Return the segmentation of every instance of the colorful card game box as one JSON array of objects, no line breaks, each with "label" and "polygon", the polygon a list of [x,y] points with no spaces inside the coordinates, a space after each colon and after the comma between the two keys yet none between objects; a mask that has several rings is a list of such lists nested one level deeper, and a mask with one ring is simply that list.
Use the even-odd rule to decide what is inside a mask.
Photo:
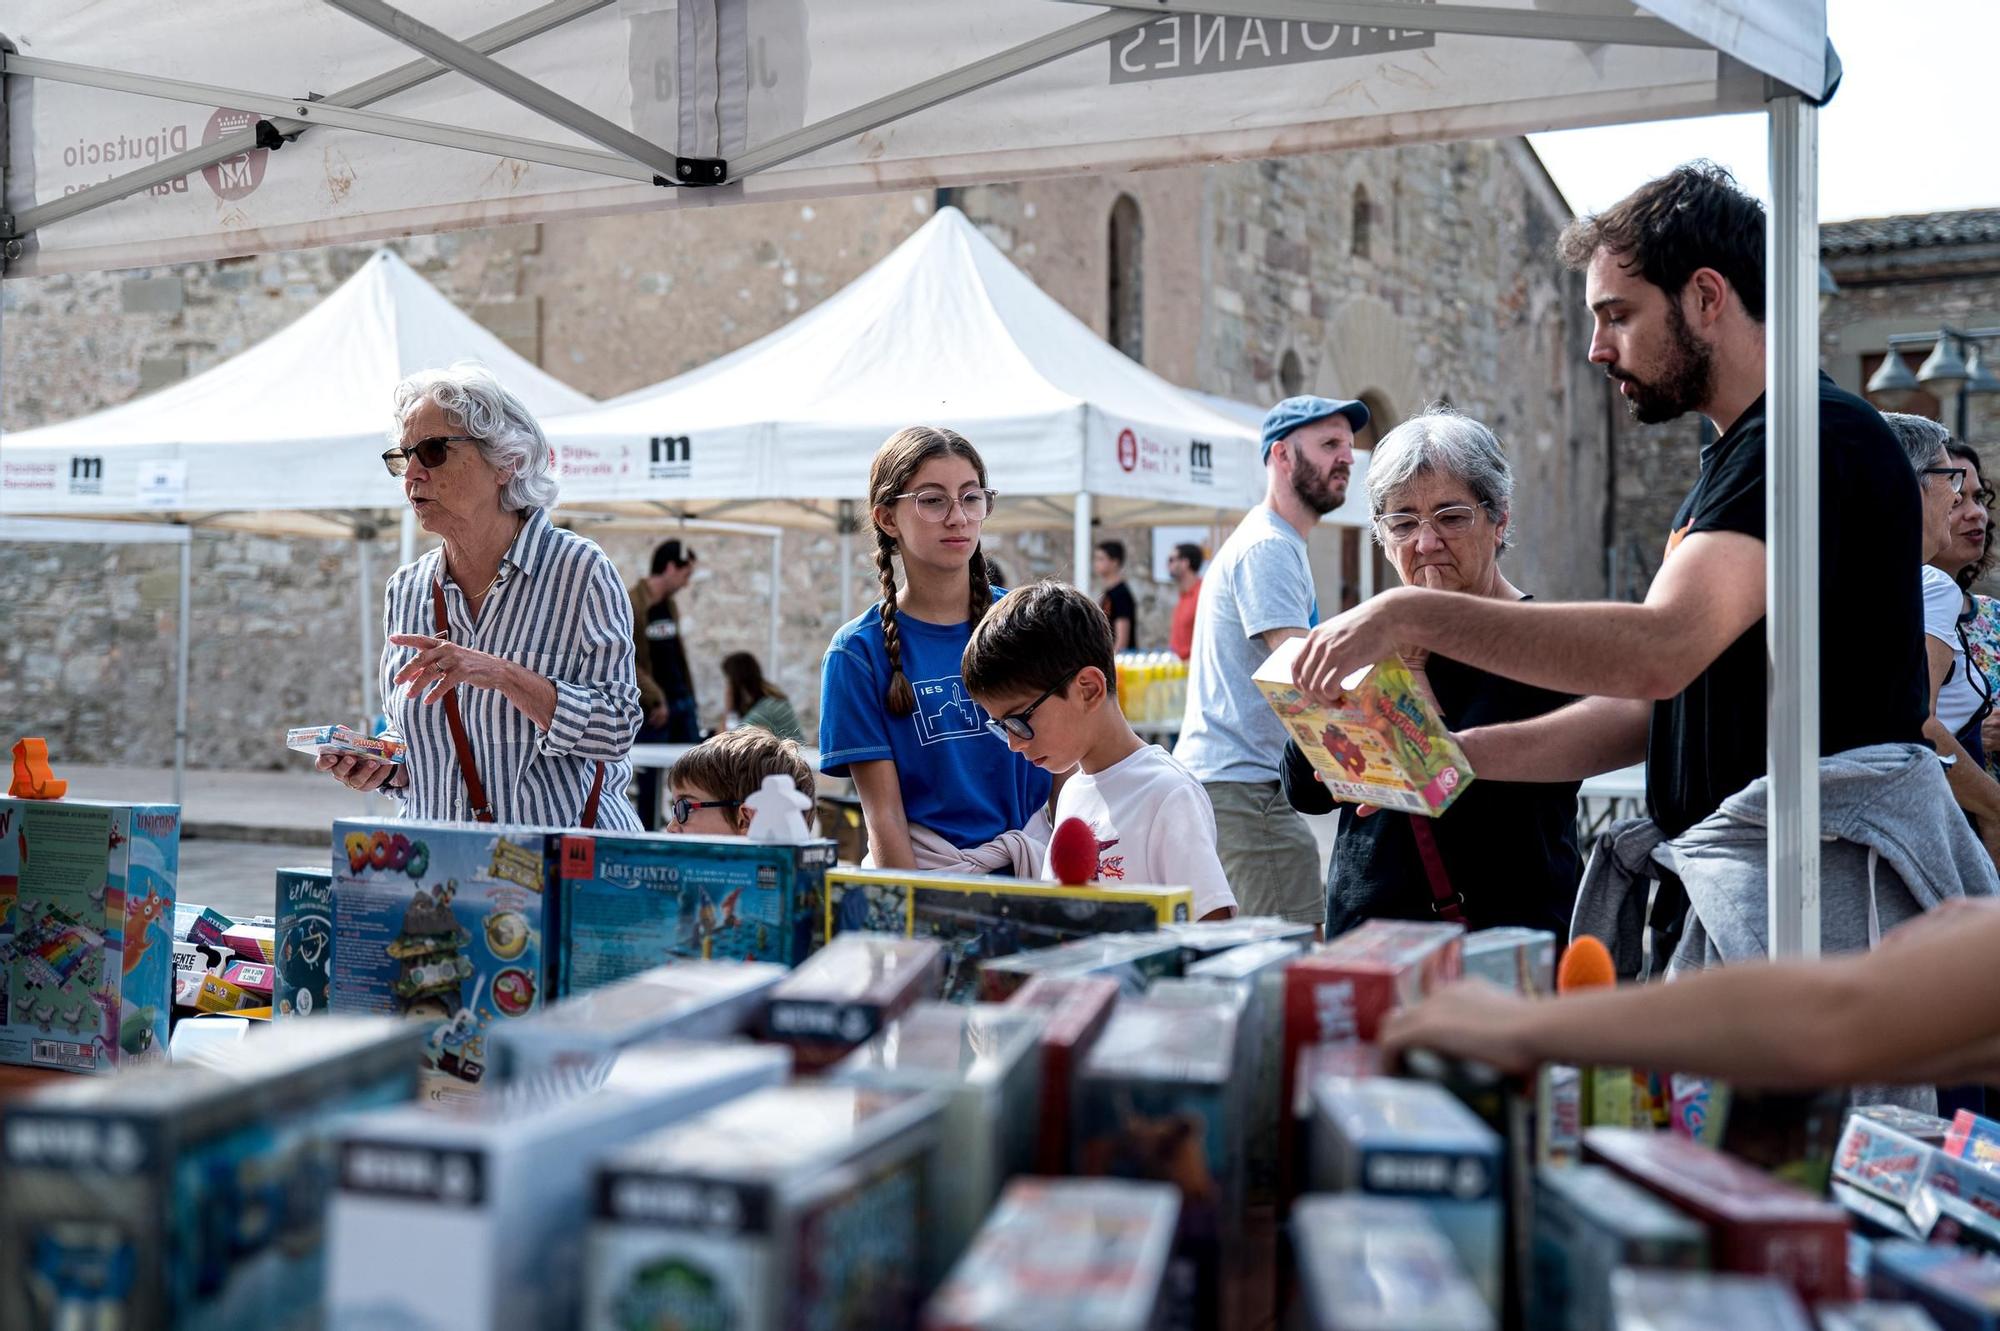
[{"label": "colorful card game box", "polygon": [[222,943],[231,949],[236,958],[273,964],[276,957],[276,923],[249,922],[235,922],[223,935]]},{"label": "colorful card game box", "polygon": [[1050,947],[1093,935],[1147,931],[1191,918],[1192,892],[1184,887],[1096,884],[1072,887],[1050,882],[975,875],[922,874],[899,870],[836,868],[826,874],[826,936],[854,929],[936,940],[945,951],[945,999],[970,1003],[978,997],[980,966],[987,960]]},{"label": "colorful card game box", "polygon": [[1850,1114],[1837,1146],[1832,1171],[1833,1179],[1900,1206],[1907,1206],[1919,1182],[1932,1148],[1864,1114]]},{"label": "colorful card game box", "polygon": [[1227,1002],[1187,1007],[1133,998],[1120,1001],[1085,1062],[1076,1085],[1075,1172],[1085,1176],[1107,1176],[1175,1183],[1183,1195],[1174,1262],[1192,1327],[1206,1331],[1230,1324],[1230,1289],[1239,1287],[1242,1261],[1244,1098],[1239,1072],[1237,1008]]},{"label": "colorful card game box", "polygon": [[1938,1323],[1918,1305],[1909,1303],[1870,1302],[1822,1305],[1815,1310],[1819,1331],[1940,1331]]},{"label": "colorful card game box", "polygon": [[76,1327],[148,1327],[166,1331],[209,1331],[220,1326],[295,1331],[319,1326],[324,1221],[331,1177],[332,1134],[345,1120],[415,1096],[421,1031],[384,1018],[290,1023],[207,1051],[201,1061],[156,1065],[107,1079],[77,1080],[6,1104],[0,1133],[0,1325],[11,1331],[63,1331]]},{"label": "colorful card game box", "polygon": [[622,1148],[599,1167],[586,1267],[585,1331],[624,1331],[637,1327],[728,1328],[732,1331],[789,1331],[794,1328],[858,1331],[909,1326],[924,1294],[922,1210],[943,1103],[937,1096],[820,1083],[788,1085],[757,1092]]},{"label": "colorful card game box", "polygon": [[677,958],[768,961],[796,967],[823,942],[825,873],[835,862],[835,843],[823,840],[796,844],[762,843],[739,837],[570,831],[560,837],[561,938],[558,992],[567,995],[598,987]]},{"label": "colorful card game box", "polygon": [[1054,1328],[1077,1328],[1081,1331],[1154,1331],[1180,1204],[1178,1192],[1165,1184],[1115,1179],[1035,1178],[1011,1181],[972,1245],[924,1309],[921,1331],[1050,1331]]},{"label": "colorful card game box", "polygon": [[102,1074],[165,1056],[173,998],[173,928],[181,817],[178,806],[0,798],[0,1063]]},{"label": "colorful card game box", "polygon": [[1499,927],[1469,933],[1463,941],[1462,964],[1465,978],[1479,978],[1529,997],[1552,995],[1555,991],[1556,940],[1553,932],[1519,927]]},{"label": "colorful card game box", "polygon": [[1297,1327],[1308,1331],[1495,1331],[1496,1319],[1460,1262],[1456,1250],[1421,1206],[1408,1201],[1355,1194],[1306,1196],[1295,1205],[1290,1222],[1292,1265],[1299,1273],[1300,1295]]},{"label": "colorful card game box", "polygon": [[1502,1143],[1498,1135],[1441,1085],[1387,1078],[1348,1079],[1323,1078],[1311,1088],[1314,1106],[1310,1154],[1312,1191],[1353,1191],[1416,1202],[1453,1244],[1465,1268],[1491,1308],[1500,1307],[1503,1251]]},{"label": "colorful card game box", "polygon": [[1541,1167],[1535,1171],[1532,1212],[1531,1282],[1528,1325],[1539,1331],[1594,1331],[1612,1324],[1612,1278],[1620,1266],[1701,1271],[1707,1267],[1707,1234],[1698,1224],[1652,1195],[1600,1165]]},{"label": "colorful card game box", "polygon": [[328,1320],[333,1327],[475,1327],[490,1331],[531,1331],[579,1324],[582,1259],[598,1164],[620,1146],[784,1081],[790,1063],[783,1050],[744,1043],[725,1045],[664,1042],[624,1050],[594,1090],[512,1085],[475,1100],[394,1110],[354,1120],[339,1136],[337,1185],[328,1220]]},{"label": "colorful card game box", "polygon": [[1944,1153],[1989,1170],[2000,1169],[2000,1124],[1962,1108],[1956,1112],[1943,1144]]},{"label": "colorful card game box", "polygon": [[552,994],[550,941],[558,936],[552,869],[556,835],[551,829],[512,826],[343,819],[333,823],[333,944],[328,1006],[337,1013],[384,1013],[419,1020],[428,1026],[426,1093],[433,1099],[468,1093],[483,1081],[492,1031],[542,1008]]},{"label": "colorful card game box", "polygon": [[1585,1157],[1601,1162],[1691,1216],[1708,1230],[1712,1262],[1719,1271],[1777,1277],[1810,1302],[1845,1297],[1847,1238],[1846,1214],[1837,1206],[1772,1177],[1720,1151],[1700,1146],[1676,1134],[1614,1128],[1591,1128],[1584,1135]]},{"label": "colorful card game box", "polygon": [[1704,1328],[1768,1331],[1813,1331],[1796,1293],[1777,1279],[1703,1272],[1635,1270],[1621,1270],[1613,1279],[1614,1322],[1607,1324],[1613,1331],[1659,1331]]},{"label": "colorful card game box", "polygon": [[1039,1138],[1041,1022],[1034,1014],[1012,1005],[964,1005],[932,1002],[918,1003],[829,1071],[829,1081],[886,1090],[936,1092],[946,1101],[939,1123],[939,1154],[949,1167],[933,1174],[926,1213],[930,1241],[927,1286],[934,1286],[964,1251],[1008,1178],[1031,1171]]},{"label": "colorful card game box", "polygon": [[790,1045],[801,1071],[814,1071],[830,1065],[868,1041],[918,1001],[938,996],[943,970],[942,948],[935,942],[892,935],[855,932],[840,935],[772,989],[765,1017],[766,1038]]},{"label": "colorful card game box", "polygon": [[1037,976],[1017,991],[1007,1003],[1041,1017],[1042,1064],[1040,1122],[1035,1173],[1060,1176],[1070,1169],[1070,1132],[1077,1072],[1108,1021],[1120,991],[1116,981],[1102,977]]},{"label": "colorful card game box", "polygon": [[1389,656],[1342,682],[1346,693],[1338,705],[1322,706],[1306,700],[1293,683],[1294,665],[1307,640],[1297,637],[1279,646],[1255,671],[1252,679],[1335,799],[1427,816],[1442,814],[1475,777],[1461,750],[1399,657]]},{"label": "colorful card game box", "polygon": [[1181,974],[1183,952],[1180,943],[1170,934],[1153,932],[1084,938],[1058,947],[1020,953],[980,963],[980,996],[983,1001],[1005,1002],[1023,985],[1036,976],[1102,976],[1116,980],[1125,994],[1142,995],[1153,979]]},{"label": "colorful card game box", "polygon": [[290,750],[317,756],[327,754],[370,758],[376,761],[402,765],[407,762],[407,749],[403,739],[392,733],[371,736],[343,724],[288,728],[286,735],[286,747]]},{"label": "colorful card game box", "polygon": [[2000,1259],[1990,1254],[1967,1252],[1949,1246],[1890,1240],[1875,1245],[1870,1266],[1870,1292],[1876,1298],[1914,1302],[1927,1310],[1945,1331],[2000,1331]]},{"label": "colorful card game box", "polygon": [[589,992],[566,998],[531,1016],[496,1029],[490,1047],[490,1065],[504,1084],[551,1077],[573,1077],[592,1085],[622,1048],[662,1039],[690,1041],[731,1039],[759,1028],[773,989],[790,974],[781,964],[754,962],[708,962],[685,960],[653,968]]},{"label": "colorful card game box", "polygon": [[328,868],[293,867],[276,870],[277,938],[275,1009],[279,1017],[316,1015],[328,1012],[333,934],[333,885]]}]

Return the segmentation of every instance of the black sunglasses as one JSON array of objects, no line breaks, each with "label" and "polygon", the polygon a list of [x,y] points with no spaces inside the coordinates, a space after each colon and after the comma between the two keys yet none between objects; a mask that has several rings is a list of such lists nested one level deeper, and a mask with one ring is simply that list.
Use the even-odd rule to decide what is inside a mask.
[{"label": "black sunglasses", "polygon": [[392,447],[381,455],[389,474],[399,478],[406,473],[409,459],[413,455],[425,469],[434,469],[443,465],[448,455],[449,444],[455,442],[477,442],[476,436],[438,436],[422,439],[413,445]]},{"label": "black sunglasses", "polygon": [[1032,703],[1022,710],[989,720],[985,723],[991,733],[1005,741],[1012,737],[1031,742],[1036,736],[1029,720],[1035,711],[1054,694],[1063,689],[1080,671],[1080,667],[1070,672],[1035,699]]},{"label": "black sunglasses", "polygon": [[714,808],[727,809],[740,807],[744,800],[696,801],[687,796],[673,798],[669,805],[670,822],[675,825],[685,825],[695,811]]}]

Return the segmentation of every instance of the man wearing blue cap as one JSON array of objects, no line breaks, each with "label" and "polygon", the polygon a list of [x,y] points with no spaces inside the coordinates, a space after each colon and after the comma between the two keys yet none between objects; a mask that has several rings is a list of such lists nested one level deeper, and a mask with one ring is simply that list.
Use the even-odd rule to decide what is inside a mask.
[{"label": "man wearing blue cap", "polygon": [[1266,495],[1222,545],[1209,565],[1196,613],[1185,716],[1175,757],[1203,783],[1215,808],[1219,855],[1242,912],[1322,925],[1325,903],[1316,841],[1282,793],[1279,768],[1287,732],[1252,681],[1253,672],[1279,643],[1306,634],[1318,620],[1306,538],[1321,516],[1345,503],[1355,431],[1368,425],[1369,413],[1363,402],[1306,395],[1288,398],[1271,409],[1262,426],[1262,452],[1267,478]]}]

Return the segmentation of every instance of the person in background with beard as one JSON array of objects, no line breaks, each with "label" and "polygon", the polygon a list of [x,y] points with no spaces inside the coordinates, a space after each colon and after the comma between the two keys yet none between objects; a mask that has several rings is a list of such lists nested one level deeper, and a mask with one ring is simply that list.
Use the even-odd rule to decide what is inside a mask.
[{"label": "person in background with beard", "polygon": [[[1678,839],[1742,793],[1755,800],[1767,767],[1765,218],[1763,208],[1718,167],[1698,162],[1645,185],[1605,213],[1572,222],[1561,239],[1563,260],[1586,273],[1585,296],[1596,323],[1589,359],[1604,368],[1641,422],[1659,423],[1699,410],[1720,433],[1701,453],[1700,473],[1675,517],[1663,561],[1643,603],[1543,603],[1411,587],[1390,590],[1320,626],[1300,654],[1295,677],[1307,697],[1330,701],[1353,670],[1399,650],[1422,650],[1581,701],[1540,717],[1469,729],[1459,737],[1474,773],[1489,781],[1573,781],[1646,760],[1649,813],[1664,837]],[[1922,559],[1922,519],[1916,476],[1881,414],[1822,374],[1818,382],[1821,757],[1874,747],[1871,764],[1891,757],[1939,803],[1950,798],[1924,737],[1929,695],[1919,583],[1907,570]],[[1823,763],[1821,789],[1830,826],[1835,788]]]},{"label": "person in background with beard", "polygon": [[1368,425],[1369,409],[1361,402],[1299,395],[1274,405],[1262,424],[1262,454],[1267,476],[1266,497],[1243,520],[1210,562],[1196,611],[1184,720],[1174,757],[1202,783],[1215,809],[1218,854],[1242,913],[1323,925],[1326,910],[1316,840],[1282,793],[1279,773],[1287,732],[1251,678],[1265,658],[1283,642],[1305,634],[1319,621],[1306,537],[1323,515],[1344,503],[1352,461],[1354,432]]}]

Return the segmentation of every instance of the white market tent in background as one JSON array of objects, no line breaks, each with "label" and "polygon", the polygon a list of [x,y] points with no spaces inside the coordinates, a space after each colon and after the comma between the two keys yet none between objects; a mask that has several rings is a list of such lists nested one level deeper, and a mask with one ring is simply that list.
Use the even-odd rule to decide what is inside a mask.
[{"label": "white market tent in background", "polygon": [[[1215,522],[1255,505],[1265,488],[1253,430],[1212,410],[1107,344],[1014,266],[957,209],[946,207],[885,258],[834,296],[773,333],[690,373],[544,424],[563,464],[563,509],[683,517],[718,516],[853,532],[873,453],[897,429],[920,422],[958,430],[977,446],[1001,499],[988,525],[995,529],[1072,526],[1078,569],[1087,570],[1093,516],[1115,525]],[[844,619],[852,580],[842,578]]]},{"label": "white market tent in background", "polygon": [[9,126],[0,248],[12,274],[187,261],[438,229],[632,209],[702,206],[1448,139],[1757,109],[1770,112],[1773,203],[1768,262],[1771,949],[1782,956],[1818,950],[1817,640],[1817,105],[1836,83],[1823,0],[1581,0],[1554,10],[1535,0],[817,0],[554,0],[495,25],[493,0],[410,0],[415,16],[380,0],[109,0],[11,0],[2,23],[14,50],[0,59]]}]

